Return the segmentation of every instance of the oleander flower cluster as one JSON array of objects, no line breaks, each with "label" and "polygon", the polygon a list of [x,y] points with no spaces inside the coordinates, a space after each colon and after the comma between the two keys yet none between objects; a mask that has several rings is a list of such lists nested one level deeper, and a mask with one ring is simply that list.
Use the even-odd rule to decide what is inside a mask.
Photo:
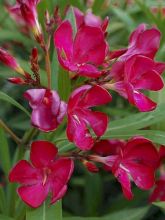
[{"label": "oleander flower cluster", "polygon": [[[108,115],[100,110],[102,105],[109,105],[113,99],[111,91],[114,91],[125,99],[141,112],[153,111],[158,105],[146,95],[148,91],[159,91],[164,87],[164,83],[162,75],[165,69],[165,63],[156,61],[155,57],[160,45],[161,33],[156,27],[149,27],[145,24],[141,24],[134,30],[129,39],[128,47],[117,50],[112,50],[107,39],[107,29],[109,21],[107,17],[103,20],[88,10],[85,14],[77,8],[67,9],[66,13],[66,18],[61,18],[57,8],[55,15],[51,19],[47,15],[48,34],[53,37],[54,49],[57,53],[57,58],[60,65],[73,83],[76,79],[81,78],[81,85],[72,88],[72,92],[69,96],[68,100],[62,100],[58,92],[51,89],[51,84],[50,69],[47,67],[50,42],[47,45],[41,26],[38,21],[37,6],[41,2],[38,0],[17,0],[16,4],[6,6],[11,17],[20,25],[26,26],[34,35],[35,40],[41,47],[46,57],[46,69],[48,82],[48,86],[43,86],[40,80],[40,74],[38,60],[38,50],[33,48],[30,61],[33,76],[25,71],[11,54],[2,48],[0,48],[0,61],[5,65],[17,72],[21,76],[9,78],[9,82],[19,85],[30,87],[24,92],[23,96],[27,101],[31,109],[31,125],[40,131],[45,132],[55,132],[62,123],[65,127],[67,140],[75,145],[75,150],[61,154],[56,145],[46,140],[36,140],[31,143],[30,150],[30,160],[21,159],[11,170],[9,176],[9,181],[20,185],[17,190],[18,194],[23,201],[30,206],[36,208],[40,206],[47,198],[50,194],[52,204],[61,199],[65,194],[67,190],[68,184],[74,170],[74,163],[77,159],[90,172],[95,173],[102,169],[113,175],[121,185],[124,196],[129,200],[134,197],[130,186],[133,181],[141,190],[148,190],[155,186],[149,201],[154,201],[158,199],[165,200],[165,195],[164,191],[165,185],[165,173],[161,175],[160,180],[155,180],[155,176],[156,170],[162,166],[165,155],[163,145],[158,152],[155,145],[149,140],[141,136],[133,137],[126,141],[120,140],[104,139],[103,136],[107,129],[109,121]],[[72,11],[75,18],[75,25],[67,16]],[[111,113],[111,108],[109,107],[109,113]]]}]

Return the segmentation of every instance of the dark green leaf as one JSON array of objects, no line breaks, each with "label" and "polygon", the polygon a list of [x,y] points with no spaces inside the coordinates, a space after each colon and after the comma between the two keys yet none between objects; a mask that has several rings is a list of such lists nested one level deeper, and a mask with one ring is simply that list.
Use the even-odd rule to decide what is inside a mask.
[{"label": "dark green leaf", "polygon": [[8,102],[13,105],[17,107],[17,108],[21,110],[25,113],[26,113],[26,115],[30,117],[30,115],[28,111],[16,101],[12,98],[10,97],[6,94],[2,92],[0,92],[0,100],[2,100]]}]

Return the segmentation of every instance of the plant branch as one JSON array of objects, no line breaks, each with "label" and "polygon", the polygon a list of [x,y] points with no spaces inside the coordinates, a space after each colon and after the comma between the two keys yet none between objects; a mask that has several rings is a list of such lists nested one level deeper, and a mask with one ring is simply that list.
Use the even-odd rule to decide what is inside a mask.
[{"label": "plant branch", "polygon": [[11,137],[17,144],[20,144],[21,143],[21,139],[18,137],[17,136],[4,122],[0,119],[0,125]]},{"label": "plant branch", "polygon": [[45,65],[47,75],[48,83],[48,87],[50,90],[51,86],[51,66],[49,53],[49,49],[47,47],[45,50],[45,63],[46,67]]}]

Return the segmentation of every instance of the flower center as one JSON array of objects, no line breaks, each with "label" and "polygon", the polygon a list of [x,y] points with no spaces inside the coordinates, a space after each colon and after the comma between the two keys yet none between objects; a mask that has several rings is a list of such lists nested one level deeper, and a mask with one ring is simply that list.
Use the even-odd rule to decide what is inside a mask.
[{"label": "flower center", "polygon": [[51,170],[49,168],[45,167],[44,169],[43,167],[43,182],[42,180],[43,187],[46,183],[48,178],[51,173]]}]

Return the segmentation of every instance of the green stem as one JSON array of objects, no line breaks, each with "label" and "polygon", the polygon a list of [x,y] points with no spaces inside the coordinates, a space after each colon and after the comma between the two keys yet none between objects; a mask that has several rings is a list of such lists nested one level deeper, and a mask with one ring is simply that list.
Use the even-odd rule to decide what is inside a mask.
[{"label": "green stem", "polygon": [[0,125],[11,137],[17,144],[20,144],[21,143],[21,139],[17,137],[15,133],[0,119]]},{"label": "green stem", "polygon": [[45,65],[47,66],[45,66],[47,74],[48,84],[48,88],[51,89],[51,65],[50,60],[49,51],[47,48],[45,51]]}]

